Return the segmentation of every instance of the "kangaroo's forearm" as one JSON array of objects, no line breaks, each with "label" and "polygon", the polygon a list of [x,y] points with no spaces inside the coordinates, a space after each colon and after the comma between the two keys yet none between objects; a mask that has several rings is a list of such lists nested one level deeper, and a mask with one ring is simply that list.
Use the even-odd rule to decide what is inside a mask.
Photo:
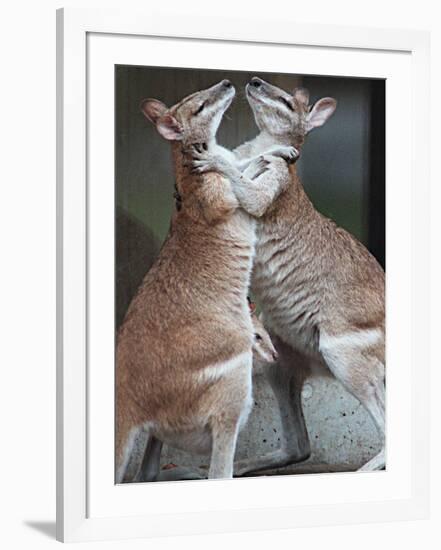
[{"label": "kangaroo's forearm", "polygon": [[287,167],[289,163],[294,162],[299,153],[292,147],[281,146],[270,149],[267,155],[261,155],[238,158],[234,159],[230,152],[218,146],[213,155],[209,152],[196,150],[192,152],[194,159],[192,165],[195,173],[214,172],[229,179],[232,193],[241,207],[251,215],[255,217],[261,217],[287,184],[290,177]]},{"label": "kangaroo's forearm", "polygon": [[243,159],[237,161],[236,164],[237,169],[241,172],[243,172],[252,162],[255,158],[254,156],[253,158]]},{"label": "kangaroo's forearm", "polygon": [[245,174],[240,174],[240,176],[230,180],[233,191],[241,207],[251,215],[258,218],[264,215],[267,210],[280,193],[284,186],[286,180],[280,177],[275,170],[270,169],[254,178],[250,178]]},{"label": "kangaroo's forearm", "polygon": [[222,162],[222,172],[230,181],[232,190],[242,208],[254,217],[261,217],[279,194],[286,183],[288,173],[285,167],[285,162],[280,159],[274,159],[268,167],[264,167],[261,172],[253,170],[253,174],[247,174],[247,168],[252,168],[250,164],[257,159],[255,157],[245,161],[248,164],[243,172],[235,166],[226,162]]},{"label": "kangaroo's forearm", "polygon": [[241,207],[251,215],[255,217],[260,217],[263,215],[279,193],[279,184],[270,176],[265,177],[265,173],[254,180],[248,178],[241,173],[239,178],[231,179],[232,189]]},{"label": "kangaroo's forearm", "polygon": [[262,156],[259,154],[245,158],[238,159],[236,163],[236,167],[240,172],[244,172],[251,164],[257,160],[259,156]]}]

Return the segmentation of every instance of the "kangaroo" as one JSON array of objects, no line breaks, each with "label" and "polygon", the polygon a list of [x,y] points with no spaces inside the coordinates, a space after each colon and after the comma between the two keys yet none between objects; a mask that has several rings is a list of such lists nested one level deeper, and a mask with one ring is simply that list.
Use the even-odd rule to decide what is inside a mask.
[{"label": "kangaroo", "polygon": [[[122,483],[136,437],[143,428],[149,433],[149,441],[142,468],[148,478],[156,474],[163,441],[182,449],[197,453],[212,452],[208,478],[232,478],[233,460],[238,433],[248,417],[251,405],[251,385],[252,349],[254,329],[246,301],[255,243],[255,222],[242,208],[231,187],[229,180],[217,174],[194,173],[188,161],[188,151],[211,154],[229,154],[216,143],[215,136],[223,115],[235,95],[235,90],[227,79],[211,88],[192,94],[170,108],[155,99],[144,100],[141,107],[143,113],[156,127],[160,135],[171,142],[179,206],[173,217],[169,234],[155,263],[147,274],[130,305],[117,336],[116,363],[116,481]],[[244,164],[250,178],[258,177],[267,169],[258,161]],[[272,151],[286,158],[296,157],[292,147],[283,146]]]},{"label": "kangaroo", "polygon": [[159,100],[147,99],[140,106],[144,114],[156,127],[160,135],[171,142],[177,189],[182,199],[181,209],[176,213],[168,236],[155,263],[147,274],[130,305],[117,336],[116,361],[116,482],[123,481],[126,467],[136,435],[143,428],[149,432],[150,470],[154,470],[163,441],[193,452],[211,452],[209,478],[232,478],[234,451],[239,430],[247,418],[251,405],[251,379],[253,328],[246,301],[255,239],[253,223],[240,207],[227,179],[216,174],[202,175],[193,174],[185,162],[186,148],[197,142],[207,144],[208,150],[216,147],[215,135],[223,115],[235,95],[235,90],[229,81],[225,80],[208,89],[192,94],[169,109]]},{"label": "kangaroo", "polygon": [[[385,467],[385,337],[384,272],[376,260],[358,240],[316,210],[305,192],[294,165],[288,166],[263,155],[260,162],[272,165],[270,170],[278,172],[279,190],[274,190],[274,200],[263,205],[261,200],[257,209],[252,207],[247,211],[258,217],[256,250],[252,278],[252,288],[261,303],[265,324],[271,335],[279,355],[278,367],[269,370],[269,379],[279,404],[284,432],[284,441],[280,449],[269,455],[238,465],[237,474],[284,465],[307,458],[310,452],[309,441],[301,407],[301,387],[313,361],[318,360],[324,363],[335,377],[361,402],[370,414],[382,439],[382,450],[360,470],[377,470]],[[334,98],[323,98],[310,107],[308,91],[300,87],[291,94],[254,76],[245,89],[260,133],[255,139],[240,146],[234,151],[236,158],[256,156],[272,147],[291,145],[300,151],[309,132],[325,123],[337,108]],[[199,156],[195,158],[199,171],[214,170],[231,178],[232,186],[237,196],[248,191],[234,166],[227,166],[224,158]]]}]

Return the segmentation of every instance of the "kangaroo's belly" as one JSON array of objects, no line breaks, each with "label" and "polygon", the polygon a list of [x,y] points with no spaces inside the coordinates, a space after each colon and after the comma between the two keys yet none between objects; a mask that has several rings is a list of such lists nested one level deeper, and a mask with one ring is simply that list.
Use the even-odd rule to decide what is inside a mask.
[{"label": "kangaroo's belly", "polygon": [[307,263],[303,263],[297,259],[294,252],[284,243],[269,246],[258,242],[252,276],[252,289],[261,305],[264,317],[265,326],[287,343],[300,351],[313,355],[318,355],[319,337],[320,301],[320,295],[310,275]]},{"label": "kangaroo's belly", "polygon": [[[245,423],[251,410],[252,398],[252,354],[250,350],[225,361],[208,365],[199,371],[192,374],[192,384],[201,388],[202,394],[198,402],[192,406],[193,411],[191,415],[179,418],[176,414],[171,418],[164,418],[162,422],[158,420],[154,423],[153,432],[161,440],[171,446],[187,452],[198,454],[209,454],[212,446],[212,420],[221,421],[226,430],[235,429],[241,429]],[[183,409],[189,408],[185,405]]]}]

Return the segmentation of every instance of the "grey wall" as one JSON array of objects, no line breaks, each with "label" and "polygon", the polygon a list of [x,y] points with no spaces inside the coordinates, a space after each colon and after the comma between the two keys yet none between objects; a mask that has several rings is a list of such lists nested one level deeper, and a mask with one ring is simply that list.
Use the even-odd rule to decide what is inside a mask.
[{"label": "grey wall", "polygon": [[314,131],[308,136],[299,165],[301,178],[308,193],[317,208],[323,213],[337,221],[366,243],[367,239],[366,198],[365,193],[368,186],[370,103],[369,83],[360,79],[351,79],[306,77],[303,84],[310,90],[312,102],[324,96],[337,98],[338,106],[333,118],[321,128]]},{"label": "grey wall", "polygon": [[384,240],[385,226],[385,80],[367,79],[356,79],[304,76],[303,85],[309,89],[313,101],[326,95],[336,98],[338,102],[336,113],[327,124],[309,135],[300,162],[302,180],[309,195],[318,209],[354,234],[365,244],[383,265],[385,260]]}]

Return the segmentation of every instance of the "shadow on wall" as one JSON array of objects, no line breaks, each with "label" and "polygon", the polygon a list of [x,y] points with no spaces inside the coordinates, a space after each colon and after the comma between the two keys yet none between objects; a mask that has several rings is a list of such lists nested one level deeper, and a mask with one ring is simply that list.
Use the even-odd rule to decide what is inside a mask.
[{"label": "shadow on wall", "polygon": [[159,253],[160,243],[151,230],[136,219],[120,209],[116,211],[116,247],[115,251],[116,259],[116,329],[120,326],[129,305],[143,279]]}]

